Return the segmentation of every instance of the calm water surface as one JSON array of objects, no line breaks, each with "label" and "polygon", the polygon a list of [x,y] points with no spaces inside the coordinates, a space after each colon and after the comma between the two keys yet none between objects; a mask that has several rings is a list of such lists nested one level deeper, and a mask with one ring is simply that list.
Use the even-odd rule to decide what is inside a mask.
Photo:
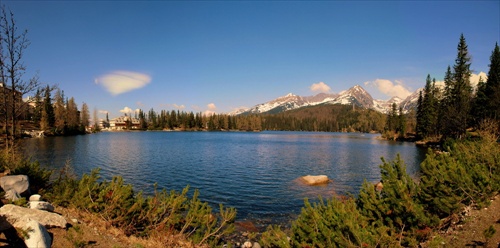
[{"label": "calm water surface", "polygon": [[[103,132],[97,134],[69,137],[54,137],[25,140],[25,147],[28,154],[50,168],[60,169],[69,159],[77,175],[88,173],[94,168],[101,167],[101,176],[108,180],[115,175],[120,175],[137,189],[149,193],[153,191],[153,184],[157,181],[159,188],[180,191],[187,185],[200,190],[200,198],[216,206],[220,203],[238,208],[238,219],[258,219],[264,224],[287,221],[291,217],[299,213],[305,197],[315,199],[319,195],[326,197],[336,194],[357,193],[364,180],[375,182],[380,179],[381,156],[391,161],[399,153],[406,163],[408,172],[413,174],[418,171],[419,165],[425,156],[425,152],[411,143],[383,141],[375,138],[379,135],[351,133],[268,132],[253,133],[239,132]],[[308,175],[326,174],[334,182],[324,186],[304,186],[297,182],[297,177]]]}]

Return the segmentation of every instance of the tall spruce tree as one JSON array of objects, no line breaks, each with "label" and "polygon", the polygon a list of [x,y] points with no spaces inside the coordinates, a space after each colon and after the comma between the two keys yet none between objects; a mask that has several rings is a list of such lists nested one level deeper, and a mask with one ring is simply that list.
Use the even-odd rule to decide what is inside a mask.
[{"label": "tall spruce tree", "polygon": [[489,101],[486,82],[485,83],[481,76],[480,78],[477,86],[477,90],[473,102],[471,110],[472,125],[476,126],[480,125],[478,124],[489,115],[489,106],[490,102]]},{"label": "tall spruce tree", "polygon": [[438,100],[436,94],[435,83],[435,79],[431,80],[431,76],[428,74],[425,87],[423,91],[419,97],[419,101],[417,106],[418,110],[418,116],[417,114],[419,128],[418,126],[417,131],[418,137],[422,139],[428,137],[428,136],[437,134],[438,114]]},{"label": "tall spruce tree", "polygon": [[488,73],[488,77],[486,83],[486,90],[488,101],[488,105],[487,117],[492,118],[498,120],[500,119],[500,49],[497,42],[490,58],[490,68]]},{"label": "tall spruce tree", "polygon": [[458,51],[454,67],[450,77],[448,70],[445,77],[445,89],[443,110],[442,114],[443,120],[443,137],[462,138],[466,132],[471,104],[472,88],[470,84],[470,77],[471,73],[470,66],[470,57],[465,39],[462,33],[457,49]]}]

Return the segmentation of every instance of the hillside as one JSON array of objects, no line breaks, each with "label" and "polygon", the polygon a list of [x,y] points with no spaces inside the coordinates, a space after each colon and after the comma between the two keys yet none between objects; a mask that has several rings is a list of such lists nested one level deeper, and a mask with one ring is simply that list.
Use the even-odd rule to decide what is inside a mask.
[{"label": "hillside", "polygon": [[262,128],[265,130],[290,130],[313,131],[326,131],[330,132],[349,131],[372,132],[372,131],[381,132],[385,124],[385,114],[372,110],[349,105],[323,103],[320,105],[303,107],[276,114],[264,114],[262,118]]}]

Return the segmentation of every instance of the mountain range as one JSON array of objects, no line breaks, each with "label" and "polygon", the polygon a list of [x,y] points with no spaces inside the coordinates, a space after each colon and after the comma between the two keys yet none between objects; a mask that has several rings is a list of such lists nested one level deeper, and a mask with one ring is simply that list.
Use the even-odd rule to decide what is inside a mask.
[{"label": "mountain range", "polygon": [[358,107],[372,109],[386,114],[390,109],[392,104],[395,103],[403,108],[404,113],[412,109],[415,109],[418,101],[419,93],[422,89],[417,90],[406,98],[402,99],[398,97],[393,97],[388,100],[378,100],[373,98],[364,88],[359,85],[355,86],[350,88],[337,94],[320,93],[313,96],[300,96],[290,93],[284,96],[275,99],[265,103],[258,104],[250,108],[237,110],[232,113],[233,115],[260,114],[264,113],[273,114],[279,113],[308,106],[312,106],[324,104],[336,104],[353,105],[354,107]]}]

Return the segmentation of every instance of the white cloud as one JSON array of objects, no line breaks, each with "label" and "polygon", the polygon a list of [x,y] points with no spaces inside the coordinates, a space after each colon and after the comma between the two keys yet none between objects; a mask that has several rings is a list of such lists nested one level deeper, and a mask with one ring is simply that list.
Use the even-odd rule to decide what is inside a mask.
[{"label": "white cloud", "polygon": [[206,116],[211,115],[217,113],[215,112],[217,108],[215,104],[214,103],[210,103],[206,105],[208,106],[207,107],[208,109],[204,111],[204,115],[208,115]]},{"label": "white cloud", "polygon": [[376,87],[380,92],[388,96],[392,97],[396,96],[400,98],[404,99],[411,94],[410,90],[404,86],[403,82],[399,81],[400,80],[395,80],[395,83],[389,80],[385,79],[377,79],[373,81],[364,82],[366,83],[363,84]]},{"label": "white cloud", "polygon": [[330,92],[331,88],[326,84],[324,82],[320,82],[318,83],[313,84],[310,86],[310,90],[314,92],[323,92],[325,93]]},{"label": "white cloud", "polygon": [[177,109],[181,110],[185,109],[185,105],[180,104],[182,105],[172,104],[172,107]]},{"label": "white cloud", "polygon": [[[476,88],[480,78],[482,78],[482,79],[485,83],[487,79],[487,75],[485,72],[481,72],[477,74],[472,73],[470,77],[470,83],[473,88]],[[444,89],[445,85],[444,81],[436,81],[435,85],[440,88],[443,89]]]},{"label": "white cloud", "polygon": [[147,85],[151,80],[151,76],[141,73],[134,72],[128,71],[115,71],[110,73],[109,73],[99,77],[95,81],[96,84],[100,84],[109,92],[113,95],[117,95],[137,89],[141,88]]},{"label": "white cloud", "polygon": [[215,110],[217,108],[215,104],[213,103],[209,103],[208,105],[207,103],[207,108],[210,110]]},{"label": "white cloud", "polygon": [[118,112],[120,112],[124,114],[129,114],[136,113],[140,112],[140,109],[136,109],[134,110],[128,107],[125,107]]},{"label": "white cloud", "polygon": [[473,88],[476,88],[478,83],[479,83],[479,79],[482,78],[483,82],[486,82],[487,78],[487,74],[485,72],[481,72],[477,74],[473,74],[473,72],[470,77],[470,83]]}]

